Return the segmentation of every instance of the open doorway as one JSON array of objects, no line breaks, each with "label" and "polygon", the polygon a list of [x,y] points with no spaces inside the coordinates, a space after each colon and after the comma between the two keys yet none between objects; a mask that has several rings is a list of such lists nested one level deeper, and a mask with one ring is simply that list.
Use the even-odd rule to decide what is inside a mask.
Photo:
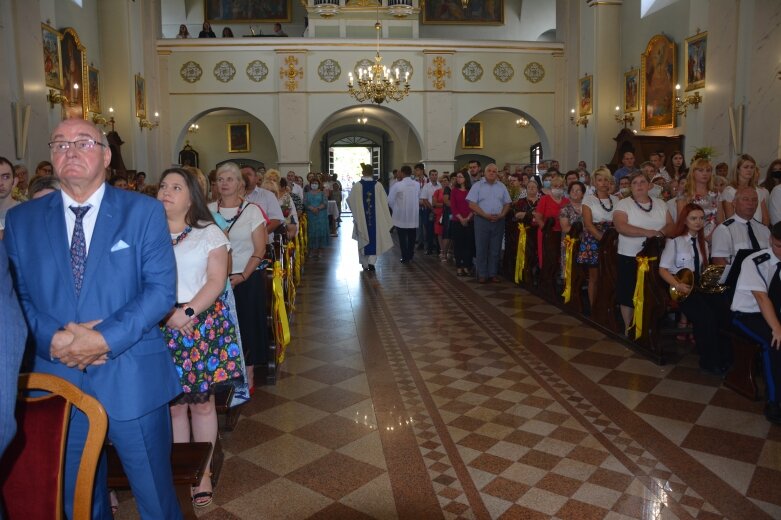
[{"label": "open doorway", "polygon": [[346,202],[353,184],[360,181],[362,174],[361,163],[372,164],[375,170],[379,159],[379,148],[370,140],[357,137],[338,140],[329,149],[329,173],[337,175],[343,189],[342,206],[341,211],[344,213],[349,212]]}]

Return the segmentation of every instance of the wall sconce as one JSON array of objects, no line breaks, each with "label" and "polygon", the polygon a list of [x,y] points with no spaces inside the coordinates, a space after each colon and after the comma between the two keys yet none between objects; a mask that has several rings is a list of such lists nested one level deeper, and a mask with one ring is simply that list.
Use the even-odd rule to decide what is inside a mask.
[{"label": "wall sconce", "polygon": [[588,124],[588,116],[584,116],[576,117],[575,109],[572,107],[570,118],[571,123],[576,126],[582,126],[586,128]]},{"label": "wall sconce", "polygon": [[365,112],[362,108],[361,115],[361,116],[357,118],[357,122],[364,125],[368,122],[368,118],[365,116]]},{"label": "wall sconce", "polygon": [[195,123],[192,123],[188,128],[188,133],[193,134],[197,134],[199,130],[199,125]]},{"label": "wall sconce", "polygon": [[516,126],[519,128],[525,128],[529,126],[530,125],[529,121],[522,117],[516,120]]},{"label": "wall sconce", "polygon": [[58,91],[53,89],[50,89],[46,99],[50,104],[50,108],[53,109],[55,104],[59,104],[63,106],[69,103],[68,98]]},{"label": "wall sconce", "polygon": [[625,113],[622,115],[620,115],[620,107],[616,105],[615,110],[616,112],[614,116],[616,121],[620,124],[623,123],[625,129],[626,127],[632,125],[635,119],[634,113]]},{"label": "wall sconce", "polygon": [[678,83],[675,87],[676,95],[675,102],[676,100],[676,106],[675,110],[676,114],[686,117],[687,111],[689,106],[693,106],[696,110],[698,108],[699,104],[703,102],[703,98],[698,91],[692,95],[688,95],[682,98],[680,96],[680,91],[681,87]]},{"label": "wall sconce", "polygon": [[93,114],[92,118],[92,122],[97,125],[105,126],[111,124],[111,131],[115,131],[115,120],[113,114],[114,110],[113,107],[109,107],[109,112],[110,116],[107,120],[106,117],[101,114]]},{"label": "wall sconce", "polygon": [[159,126],[159,112],[154,112],[155,121],[153,122],[148,120],[144,118],[139,118],[139,125],[142,131],[145,128],[151,130]]}]

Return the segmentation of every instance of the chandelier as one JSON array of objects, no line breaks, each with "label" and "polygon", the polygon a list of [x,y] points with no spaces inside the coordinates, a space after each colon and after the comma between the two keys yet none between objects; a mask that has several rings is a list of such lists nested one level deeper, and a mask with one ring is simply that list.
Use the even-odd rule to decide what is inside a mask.
[{"label": "chandelier", "polygon": [[359,102],[369,101],[378,104],[388,101],[399,101],[409,94],[409,71],[405,71],[403,85],[398,68],[393,71],[386,66],[382,65],[382,58],[380,54],[380,34],[382,26],[379,20],[379,9],[375,27],[377,35],[377,49],[373,64],[369,67],[359,67],[358,72],[358,78],[355,84],[352,72],[349,72],[348,93]]}]

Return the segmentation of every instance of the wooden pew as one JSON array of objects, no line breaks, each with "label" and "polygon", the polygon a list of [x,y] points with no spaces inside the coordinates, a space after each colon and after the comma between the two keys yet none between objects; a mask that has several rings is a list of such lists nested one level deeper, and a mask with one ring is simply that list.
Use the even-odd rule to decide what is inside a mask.
[{"label": "wooden pew", "polygon": [[533,212],[529,211],[525,216],[522,222],[526,227],[526,235],[525,262],[523,272],[523,286],[530,290],[536,287],[538,280],[535,279],[535,274],[539,272],[537,246],[537,233],[538,227],[533,225]]},{"label": "wooden pew", "polygon": [[758,360],[761,353],[761,348],[759,344],[734,330],[730,330],[728,333],[731,343],[733,356],[733,363],[731,368],[724,379],[724,385],[729,388],[753,401],[759,400],[759,392],[757,384],[757,375],[759,368]]},{"label": "wooden pew", "polygon": [[[191,496],[191,487],[198,485],[205,472],[211,448],[211,443],[205,442],[192,442],[190,443],[176,443],[172,445],[171,461],[174,485],[183,515],[186,520],[197,520]],[[130,485],[115,448],[109,444],[106,448],[108,466],[108,487],[112,489],[128,489]],[[213,473],[212,480],[216,482]]]},{"label": "wooden pew", "polygon": [[229,407],[234,394],[234,386],[230,383],[220,383],[215,386],[215,406],[218,417],[218,421],[222,418],[221,430],[228,431],[232,431],[235,427],[238,421],[239,415],[239,407]]},{"label": "wooden pew", "polygon": [[576,259],[578,254],[580,241],[583,231],[583,226],[582,222],[575,222],[571,227],[568,233],[570,238],[576,240],[576,242],[573,250],[571,272],[572,279],[571,284],[571,294],[570,301],[565,304],[572,313],[583,314],[584,309],[583,300],[583,286],[586,279],[585,268],[583,265],[577,263]]},{"label": "wooden pew", "polygon": [[617,317],[618,312],[615,295],[617,280],[617,260],[618,234],[615,229],[611,228],[604,233],[599,245],[599,260],[598,269],[599,281],[591,314],[592,319],[605,328],[618,334],[623,332]]},{"label": "wooden pew", "polygon": [[[642,322],[643,329],[641,337],[635,340],[635,344],[657,363],[665,364],[665,355],[660,340],[660,322],[667,310],[669,298],[666,285],[659,274],[659,259],[665,243],[665,239],[658,237],[646,239],[643,249],[638,253],[637,257],[649,257],[649,269],[644,278],[644,298]],[[630,338],[635,338],[635,331],[630,329]]]},{"label": "wooden pew", "polygon": [[561,231],[553,231],[556,221],[553,217],[546,220],[543,228],[542,245],[542,260],[543,264],[540,270],[540,281],[539,286],[542,292],[554,301],[562,301],[557,290],[557,283],[559,279],[560,261]]}]

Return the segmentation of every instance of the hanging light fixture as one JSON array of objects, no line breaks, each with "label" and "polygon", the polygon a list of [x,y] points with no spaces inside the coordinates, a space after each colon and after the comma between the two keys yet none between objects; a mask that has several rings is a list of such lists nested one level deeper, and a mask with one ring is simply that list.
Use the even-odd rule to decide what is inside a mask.
[{"label": "hanging light fixture", "polygon": [[467,10],[469,4],[469,0],[461,0],[462,7],[466,12],[466,8]]},{"label": "hanging light fixture", "polygon": [[357,122],[364,125],[367,123],[368,119],[365,115],[365,110],[362,109],[361,114],[361,116],[357,118]]},{"label": "hanging light fixture", "polygon": [[349,72],[348,93],[359,102],[370,101],[377,104],[381,104],[387,101],[400,101],[409,94],[409,71],[405,72],[403,84],[397,67],[394,72],[386,66],[382,65],[382,58],[380,52],[380,36],[382,25],[379,20],[379,8],[378,6],[375,28],[377,36],[377,49],[374,64],[369,67],[362,67],[358,69],[358,78],[354,85],[353,73]]},{"label": "hanging light fixture", "polygon": [[517,118],[516,123],[517,127],[521,128],[525,128],[529,126],[529,121],[522,117],[518,119]]}]

